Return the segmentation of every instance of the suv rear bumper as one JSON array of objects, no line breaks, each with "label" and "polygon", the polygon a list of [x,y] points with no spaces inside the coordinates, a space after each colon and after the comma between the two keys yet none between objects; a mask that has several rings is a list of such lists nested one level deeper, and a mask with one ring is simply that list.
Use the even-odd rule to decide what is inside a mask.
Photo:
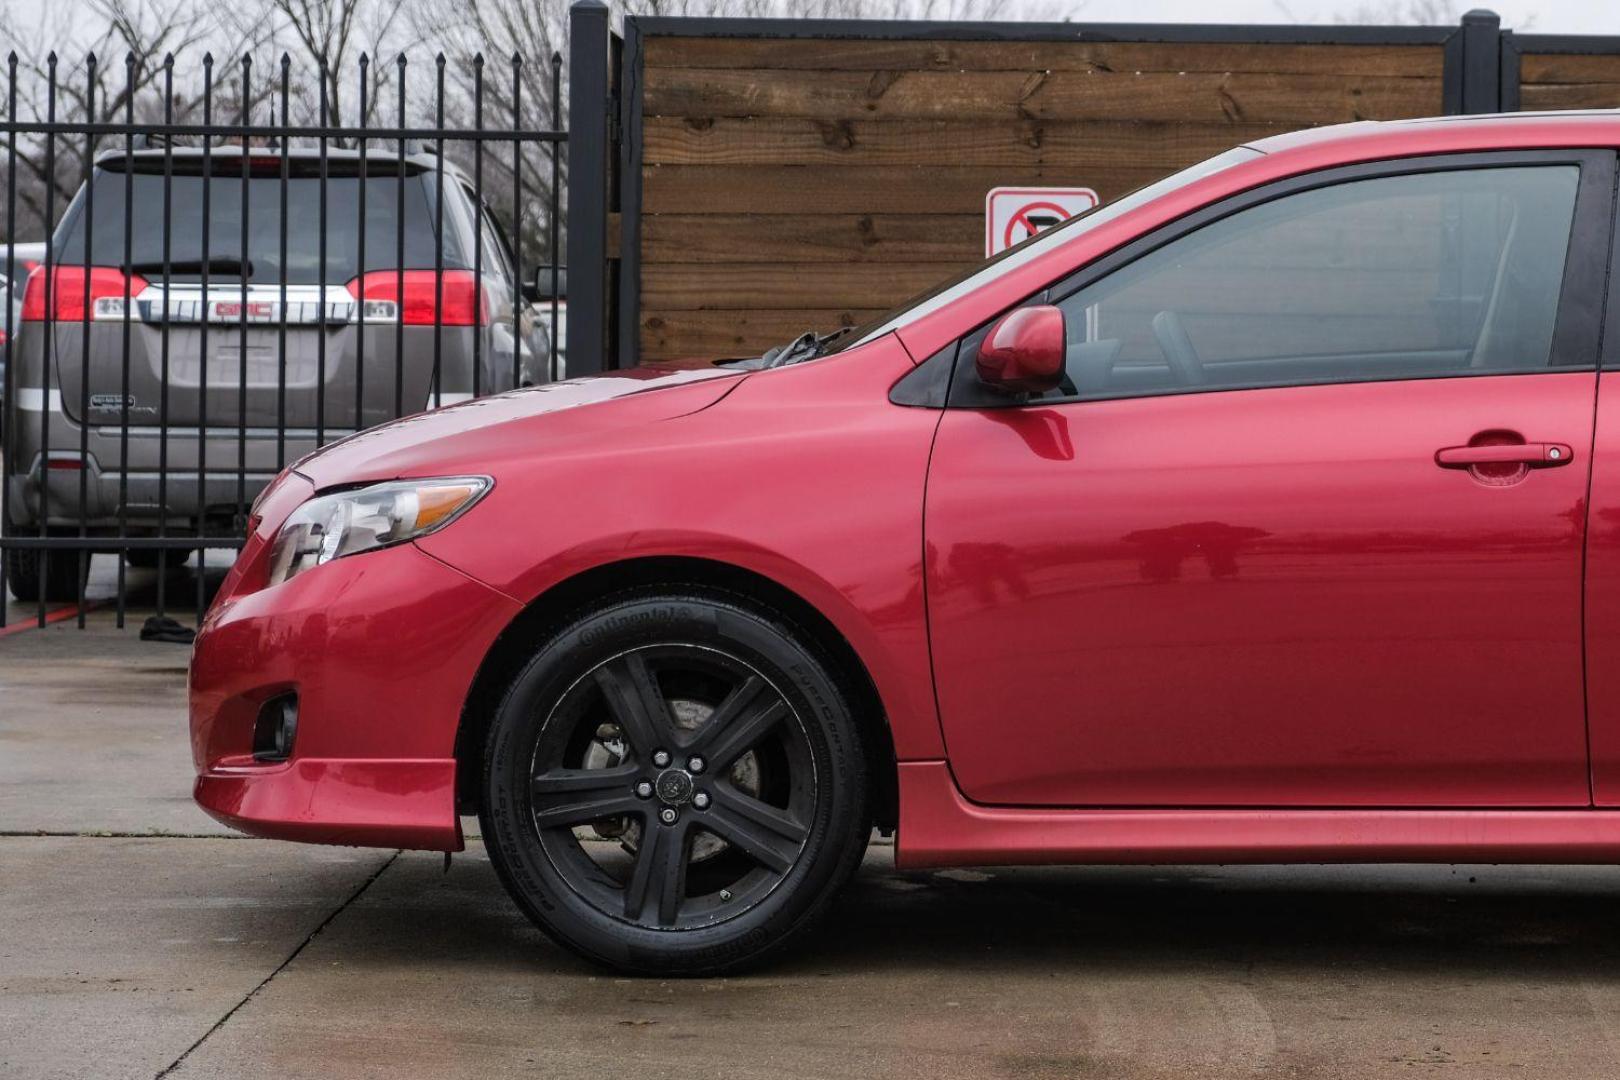
[{"label": "suv rear bumper", "polygon": [[40,525],[42,512],[47,526],[75,529],[82,523],[91,535],[110,535],[122,527],[131,532],[148,532],[165,522],[171,535],[185,535],[197,529],[197,519],[220,519],[231,534],[240,535],[241,521],[256,496],[274,476],[274,472],[227,472],[211,470],[205,477],[171,470],[165,482],[156,472],[122,473],[104,471],[94,455],[81,459],[76,451],[52,451],[50,469],[37,457],[28,471],[7,476],[11,525],[25,530]]},{"label": "suv rear bumper", "polygon": [[[77,528],[82,523],[93,535],[119,529],[121,505],[125,510],[123,525],[134,532],[155,528],[162,521],[178,536],[196,528],[198,517],[219,516],[229,524],[244,514],[257,494],[280,470],[282,460],[292,461],[316,449],[315,432],[292,428],[278,436],[274,429],[210,425],[205,438],[197,428],[173,427],[166,432],[132,423],[128,429],[96,425],[85,428],[63,411],[59,394],[23,389],[6,409],[15,460],[5,462],[10,526],[23,530],[45,525]],[[327,443],[351,433],[335,426],[323,432]],[[122,472],[118,463],[128,460],[131,470]],[[199,462],[207,471],[199,476]]]}]

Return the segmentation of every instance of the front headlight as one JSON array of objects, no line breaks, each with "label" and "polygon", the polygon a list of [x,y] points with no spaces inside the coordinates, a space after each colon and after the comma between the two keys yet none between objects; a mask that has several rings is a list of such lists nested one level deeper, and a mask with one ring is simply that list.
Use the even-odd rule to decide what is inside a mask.
[{"label": "front headlight", "polygon": [[276,585],[333,559],[408,541],[442,528],[475,504],[493,485],[486,477],[456,477],[386,482],[318,497],[303,504],[290,516],[278,534],[271,553],[268,585]]}]

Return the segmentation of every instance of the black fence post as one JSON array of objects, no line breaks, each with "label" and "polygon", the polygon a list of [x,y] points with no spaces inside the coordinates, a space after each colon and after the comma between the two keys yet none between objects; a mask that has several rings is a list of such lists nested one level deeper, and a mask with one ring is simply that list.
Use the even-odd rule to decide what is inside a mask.
[{"label": "black fence post", "polygon": [[626,15],[621,53],[619,156],[619,196],[618,285],[616,294],[617,344],[621,361],[628,367],[640,362],[640,306],[641,198],[643,153],[642,58],[642,38],[636,17]]},{"label": "black fence post", "polygon": [[1463,14],[1461,21],[1462,48],[1460,112],[1466,114],[1493,113],[1502,110],[1501,59],[1501,20],[1496,13],[1483,9],[1475,9]]},{"label": "black fence post", "polygon": [[576,0],[570,10],[567,248],[568,283],[567,372],[570,376],[597,373],[615,366],[608,354],[607,269],[608,163],[611,92],[609,7],[600,0]]},{"label": "black fence post", "polygon": [[1513,31],[1509,30],[1501,32],[1500,41],[1500,110],[1505,113],[1518,112],[1521,108],[1521,53]]}]

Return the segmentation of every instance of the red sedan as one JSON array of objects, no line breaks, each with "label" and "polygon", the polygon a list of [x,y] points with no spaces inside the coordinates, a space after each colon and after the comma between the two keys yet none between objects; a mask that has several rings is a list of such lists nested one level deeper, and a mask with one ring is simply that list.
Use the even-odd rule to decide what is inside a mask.
[{"label": "red sedan", "polygon": [[866,328],[793,342],[755,361],[674,373],[628,372],[487,398],[374,429],[323,450],[284,473],[257,503],[250,538],[198,636],[190,686],[197,801],[220,820],[264,837],[450,851],[463,846],[458,814],[479,814],[484,847],[518,903],[545,930],[578,953],[628,971],[720,972],[773,953],[812,924],[859,862],[873,825],[895,830],[901,867],[1023,862],[1620,861],[1620,374],[1620,304],[1610,288],[1620,116],[1563,114],[1354,125],[1275,138],[1233,150],[1044,233]]}]

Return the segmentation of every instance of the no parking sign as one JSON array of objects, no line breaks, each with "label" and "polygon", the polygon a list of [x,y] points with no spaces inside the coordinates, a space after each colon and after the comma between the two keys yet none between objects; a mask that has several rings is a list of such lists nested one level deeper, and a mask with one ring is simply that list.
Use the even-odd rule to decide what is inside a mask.
[{"label": "no parking sign", "polygon": [[991,190],[986,197],[986,256],[993,255],[1098,204],[1101,200],[1093,189],[1081,187],[1067,188],[1042,188],[998,187]]}]

